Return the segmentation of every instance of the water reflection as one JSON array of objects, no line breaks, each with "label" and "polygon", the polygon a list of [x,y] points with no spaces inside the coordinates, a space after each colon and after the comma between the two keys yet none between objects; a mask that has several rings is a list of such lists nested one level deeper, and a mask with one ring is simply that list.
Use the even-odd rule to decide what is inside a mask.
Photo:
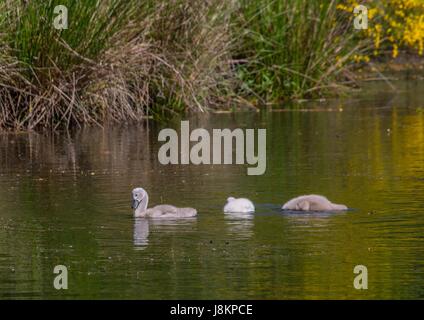
[{"label": "water reflection", "polygon": [[134,221],[134,231],[133,236],[134,242],[134,246],[139,248],[140,249],[145,249],[147,246],[149,242],[148,238],[149,236],[149,221],[148,219],[140,218],[135,218]]},{"label": "water reflection", "polygon": [[[179,130],[180,119],[166,124],[143,123],[138,125],[82,129],[68,134],[0,134],[0,298],[56,298],[57,294],[50,281],[53,266],[66,263],[72,271],[72,284],[65,297],[92,298],[244,299],[323,298],[423,298],[424,268],[424,115],[422,102],[424,98],[424,82],[389,100],[386,93],[346,101],[338,100],[302,106],[303,111],[287,108],[282,112],[239,113],[190,117],[190,128],[267,128],[267,172],[262,176],[247,176],[244,165],[161,165],[158,161],[158,132],[165,126]],[[151,204],[172,203],[180,207],[191,206],[199,210],[198,218],[191,220],[171,221],[134,219],[128,205],[128,197],[132,188],[144,185],[151,195]],[[346,213],[318,214],[286,214],[279,209],[289,199],[304,193],[318,193],[357,209]],[[257,211],[252,215],[224,215],[221,208],[229,194],[238,194],[254,200]],[[372,271],[373,279],[368,291],[359,293],[352,289],[352,271],[355,264],[364,264]],[[309,108],[334,110],[330,112],[306,112]]]},{"label": "water reflection", "polygon": [[[329,232],[330,229],[336,219],[346,213],[340,212],[332,212],[334,213],[325,212],[301,213],[294,211],[283,211],[283,215],[287,222],[287,226],[295,232]],[[308,231],[305,229],[309,229]]]},{"label": "water reflection", "polygon": [[183,232],[187,230],[191,230],[195,227],[197,220],[196,216],[195,218],[173,219],[154,219],[138,218],[134,218],[134,223],[133,240],[134,246],[139,250],[144,250],[149,244],[149,237],[151,233],[151,229],[154,232],[163,234],[167,232],[168,233],[178,232],[179,233]]},{"label": "water reflection", "polygon": [[227,227],[228,233],[231,235],[235,235],[239,239],[246,239],[250,238],[253,234],[254,218],[254,214],[250,213],[225,213],[224,217]]}]

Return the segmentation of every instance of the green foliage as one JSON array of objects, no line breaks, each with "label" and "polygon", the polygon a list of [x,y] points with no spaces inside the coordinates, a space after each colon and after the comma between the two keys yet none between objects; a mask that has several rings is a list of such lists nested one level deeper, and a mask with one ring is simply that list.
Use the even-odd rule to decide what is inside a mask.
[{"label": "green foliage", "polygon": [[301,97],[310,95],[317,92],[324,92],[335,87],[335,81],[345,66],[352,52],[353,47],[351,25],[346,24],[346,20],[336,8],[337,1],[279,0],[243,0],[241,6],[241,17],[237,26],[244,31],[242,44],[239,55],[248,61],[239,71],[239,75],[243,82],[253,91],[268,99],[277,99],[285,97]]},{"label": "green foliage", "polygon": [[[86,1],[60,0],[40,1],[0,0],[0,114],[0,127],[12,129],[79,125],[83,123],[93,123],[100,124],[108,120],[119,122],[137,120],[152,116],[160,118],[190,110],[204,110],[213,105],[227,93],[231,81],[229,27],[229,15],[231,11],[224,0],[209,3],[202,0],[149,1],[127,0],[90,0]],[[59,4],[67,7],[69,25],[67,30],[56,30],[52,24],[57,15],[53,9]]]},{"label": "green foliage", "polygon": [[[330,92],[340,88],[349,79],[346,67],[352,53],[358,53],[362,44],[354,36],[347,13],[337,9],[338,0],[315,1],[303,0],[242,0],[238,2],[224,0],[210,1],[198,0],[146,1],[132,0],[89,0],[85,1],[65,0],[0,0],[0,128],[31,129],[42,127],[66,127],[90,123],[138,121],[147,117],[162,119],[188,111],[205,111],[212,108],[229,108],[234,100],[253,101],[258,98],[266,102],[289,98],[307,97]],[[69,15],[69,29],[57,31],[52,24],[57,15],[53,9],[58,5],[66,5]]]}]

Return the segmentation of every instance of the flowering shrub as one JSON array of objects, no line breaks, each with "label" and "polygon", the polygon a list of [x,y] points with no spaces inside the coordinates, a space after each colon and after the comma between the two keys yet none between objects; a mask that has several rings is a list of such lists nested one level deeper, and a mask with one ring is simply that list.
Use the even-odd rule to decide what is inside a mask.
[{"label": "flowering shrub", "polygon": [[[338,9],[347,12],[353,12],[353,9],[360,4],[365,5],[368,9],[368,29],[363,30],[363,36],[372,40],[372,52],[376,56],[382,53],[383,49],[389,49],[393,58],[398,56],[400,48],[413,51],[423,56],[424,52],[424,0],[395,0],[385,1],[381,0],[375,1],[364,1],[360,2],[352,0],[348,0],[336,6]],[[360,56],[358,55],[353,58],[358,61],[363,60],[368,61],[369,57],[364,55]]]}]

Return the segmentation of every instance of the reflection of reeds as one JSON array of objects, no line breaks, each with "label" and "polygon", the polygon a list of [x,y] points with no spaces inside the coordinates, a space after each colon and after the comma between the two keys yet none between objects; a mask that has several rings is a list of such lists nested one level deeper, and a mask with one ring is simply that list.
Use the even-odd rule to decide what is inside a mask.
[{"label": "reflection of reeds", "polygon": [[[32,132],[17,134],[6,134],[0,135],[0,161],[1,165],[0,173],[6,173],[16,170],[21,173],[36,174],[43,178],[47,178],[50,174],[65,174],[88,175],[92,172],[100,172],[104,170],[112,172],[123,167],[130,169],[135,165],[137,170],[148,171],[156,169],[157,164],[154,158],[150,156],[151,152],[156,153],[156,149],[152,150],[150,134],[143,125],[138,127],[124,128],[116,127],[112,129],[104,130],[97,128],[84,128],[73,134],[66,135],[46,134],[39,134]],[[138,144],[137,137],[144,137]],[[102,168],[98,166],[99,162],[103,164]]]}]

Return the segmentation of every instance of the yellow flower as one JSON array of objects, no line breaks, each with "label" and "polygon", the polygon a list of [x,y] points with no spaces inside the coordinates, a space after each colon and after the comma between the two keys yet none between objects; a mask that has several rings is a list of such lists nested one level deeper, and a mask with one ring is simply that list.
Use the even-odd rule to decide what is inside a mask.
[{"label": "yellow flower", "polygon": [[[368,18],[373,21],[365,32],[361,33],[361,36],[372,40],[374,55],[377,55],[386,50],[379,51],[380,48],[391,48],[393,59],[399,55],[399,50],[401,47],[414,50],[420,55],[424,55],[424,0],[392,0],[388,1],[382,0],[377,1],[367,1],[365,5],[368,7]],[[345,0],[343,4],[338,4],[337,9],[349,12],[352,12],[354,7],[358,5],[358,1],[352,0]],[[365,61],[363,57],[357,57],[353,60]]]},{"label": "yellow flower", "polygon": [[395,58],[397,57],[399,53],[398,50],[398,45],[396,44],[394,44],[392,53],[392,57]]}]

